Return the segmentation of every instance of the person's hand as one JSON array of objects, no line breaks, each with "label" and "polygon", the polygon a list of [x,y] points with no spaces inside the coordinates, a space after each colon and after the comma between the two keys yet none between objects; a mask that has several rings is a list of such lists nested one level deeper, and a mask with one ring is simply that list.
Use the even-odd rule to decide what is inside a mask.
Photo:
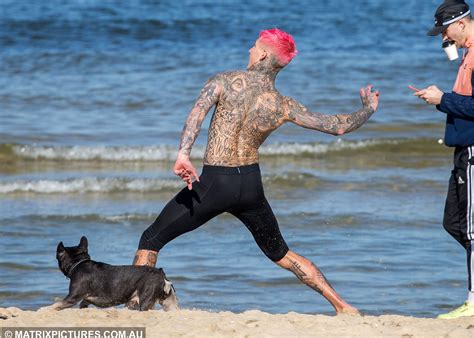
[{"label": "person's hand", "polygon": [[379,98],[380,93],[371,86],[373,85],[367,85],[369,86],[360,89],[360,95],[362,103],[364,107],[370,107],[375,112],[378,106]]},{"label": "person's hand", "polygon": [[433,105],[437,105],[441,103],[441,99],[444,93],[436,86],[430,86],[426,88],[416,92],[413,95],[418,97],[422,99],[428,104]]},{"label": "person's hand", "polygon": [[186,183],[189,190],[192,190],[192,186],[193,176],[199,183],[199,178],[196,172],[194,167],[187,156],[178,155],[178,156],[173,169],[174,173],[178,176]]}]

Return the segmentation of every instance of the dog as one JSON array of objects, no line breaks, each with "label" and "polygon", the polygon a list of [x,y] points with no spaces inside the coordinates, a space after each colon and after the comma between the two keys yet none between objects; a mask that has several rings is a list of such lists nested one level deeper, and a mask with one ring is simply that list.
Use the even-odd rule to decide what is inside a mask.
[{"label": "dog", "polygon": [[131,265],[115,266],[91,260],[88,251],[88,240],[83,235],[78,246],[65,247],[62,242],[58,243],[56,256],[60,270],[70,280],[69,293],[64,299],[49,306],[39,309],[44,310],[48,309],[59,310],[72,307],[81,301],[79,308],[87,308],[89,304],[103,308],[126,304],[129,309],[144,311],[153,309],[157,300],[165,311],[175,310],[179,309],[175,290],[171,282],[167,279],[163,269],[146,266],[135,266]]}]

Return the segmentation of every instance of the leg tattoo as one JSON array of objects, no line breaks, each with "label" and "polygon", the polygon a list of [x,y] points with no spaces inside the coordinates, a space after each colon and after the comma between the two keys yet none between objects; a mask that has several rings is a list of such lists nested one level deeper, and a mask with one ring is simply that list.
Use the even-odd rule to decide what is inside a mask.
[{"label": "leg tattoo", "polygon": [[319,293],[323,294],[321,287],[320,287],[322,283],[326,283],[329,287],[333,288],[332,287],[320,270],[312,263],[310,261],[310,268],[314,273],[314,278],[312,278],[306,274],[303,270],[301,265],[296,261],[290,259],[291,265],[290,269],[297,277],[301,281]]},{"label": "leg tattoo", "polygon": [[156,264],[158,252],[153,251],[149,250],[137,250],[133,263],[133,265],[137,265],[141,266],[143,265],[150,266],[154,267]]},{"label": "leg tattoo", "polygon": [[345,302],[336,292],[332,286],[327,280],[322,272],[309,260],[291,251],[290,250],[284,258],[277,262],[278,265],[294,273],[299,280],[319,293],[327,299],[334,307],[337,313],[359,314],[358,310]]}]

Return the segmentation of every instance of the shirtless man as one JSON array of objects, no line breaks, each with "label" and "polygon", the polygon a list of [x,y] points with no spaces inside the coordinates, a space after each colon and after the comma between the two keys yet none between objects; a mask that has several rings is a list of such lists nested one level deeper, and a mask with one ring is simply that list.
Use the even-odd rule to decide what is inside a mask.
[{"label": "shirtless man", "polygon": [[[277,221],[264,195],[259,167],[258,148],[271,133],[287,121],[303,127],[335,135],[340,135],[351,132],[365,123],[377,108],[379,94],[369,86],[360,90],[362,108],[352,114],[327,115],[311,112],[296,100],[281,95],[275,87],[275,79],[279,71],[285,67],[297,53],[293,37],[277,28],[261,32],[250,52],[247,70],[220,73],[208,80],[188,117],[183,130],[174,172],[186,182],[187,186],[168,203],[153,224],[142,234],[133,264],[155,266],[159,250],[170,241],[182,234],[194,230],[214,217],[225,212],[231,213],[244,223],[265,255],[279,266],[292,272],[304,283],[324,296],[335,309],[337,314],[343,313],[358,314],[358,310],[344,301],[328,282],[322,273],[312,262],[290,250],[281,235]],[[207,148],[204,158],[204,166],[200,178],[190,160],[190,153],[206,115],[213,106],[216,106],[209,131]]]}]

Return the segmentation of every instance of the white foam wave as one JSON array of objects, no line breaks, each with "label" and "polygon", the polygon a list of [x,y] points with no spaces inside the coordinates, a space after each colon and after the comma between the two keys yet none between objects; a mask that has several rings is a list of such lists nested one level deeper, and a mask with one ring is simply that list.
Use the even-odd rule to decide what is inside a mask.
[{"label": "white foam wave", "polygon": [[[78,146],[65,147],[55,146],[16,145],[12,148],[16,155],[23,158],[32,159],[84,161],[174,161],[176,157],[177,148],[167,145],[157,146],[135,147],[122,146],[124,147],[98,146],[94,147]],[[295,156],[306,154],[321,154],[339,151],[346,149],[359,149],[371,146],[386,144],[396,144],[400,141],[386,139],[378,140],[344,141],[339,138],[337,141],[329,143],[311,143],[307,144],[295,143],[278,143],[262,146],[260,150],[260,156],[290,155]],[[192,155],[192,159],[202,159],[205,149],[201,146],[197,146],[193,148]]]},{"label": "white foam wave", "polygon": [[[13,147],[15,154],[20,157],[31,159],[61,160],[84,161],[96,160],[103,161],[152,161],[175,160],[177,151],[176,147],[164,146],[128,147],[127,146],[121,147],[99,146],[94,147],[78,146],[65,147],[55,146],[39,146],[24,145]],[[201,147],[194,147],[192,156],[202,158],[205,150]]]},{"label": "white foam wave", "polygon": [[281,155],[290,155],[313,154],[322,154],[330,152],[335,152],[348,149],[360,149],[372,146],[387,144],[398,144],[400,141],[392,140],[371,140],[349,141],[343,141],[341,138],[336,141],[331,143],[296,144],[284,143],[278,143],[262,147],[260,154],[264,156]]},{"label": "white foam wave", "polygon": [[127,213],[123,214],[110,215],[100,214],[30,214],[22,216],[25,221],[36,220],[45,221],[47,220],[59,222],[70,221],[74,220],[77,221],[89,222],[92,221],[103,221],[115,223],[115,222],[138,221],[148,220],[156,217],[156,213]]},{"label": "white foam wave", "polygon": [[4,194],[19,193],[39,193],[44,194],[67,193],[106,193],[123,191],[136,192],[150,192],[171,189],[178,189],[183,187],[182,182],[177,180],[155,179],[134,179],[112,178],[83,178],[85,179],[55,180],[19,181],[9,182],[0,182],[0,193]]}]

